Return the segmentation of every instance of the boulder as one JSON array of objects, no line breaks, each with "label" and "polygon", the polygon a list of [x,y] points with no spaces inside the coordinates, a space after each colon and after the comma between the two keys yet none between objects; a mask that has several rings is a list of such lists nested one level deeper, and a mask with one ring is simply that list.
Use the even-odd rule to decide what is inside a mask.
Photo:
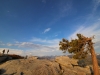
[{"label": "boulder", "polygon": [[8,58],[5,56],[0,56],[0,63],[6,60]]},{"label": "boulder", "polygon": [[3,55],[1,56],[0,57],[0,63],[3,62],[10,60],[12,60],[12,57],[11,57],[7,55]]},{"label": "boulder", "polygon": [[6,73],[2,73],[6,75],[7,74],[8,75],[12,74],[17,75],[21,75],[19,74],[24,73],[24,75],[61,75],[61,71],[59,67],[59,64],[55,62],[52,62],[48,60],[37,60],[39,59],[35,60],[34,60],[30,62],[29,61],[28,59],[15,59],[17,60],[12,60],[8,61],[1,65],[0,64],[0,68],[7,70],[4,72]]},{"label": "boulder", "polygon": [[40,60],[38,59],[36,58],[38,57],[30,57],[27,59],[22,59],[10,60],[0,65],[0,69],[2,69],[6,71],[2,74],[9,75],[13,74],[15,75],[19,75],[23,73],[25,75],[84,75],[88,74],[87,75],[91,74],[90,69],[90,67],[89,66],[83,67],[77,66],[73,67],[72,64],[77,65],[78,65],[77,62],[77,60],[73,59],[68,58],[70,57],[64,56],[58,56],[60,57],[56,57],[54,60],[54,61],[49,60],[45,59]]},{"label": "boulder", "polygon": [[[56,57],[55,60],[58,64],[59,62],[59,66],[60,64],[62,71],[63,69],[63,74],[61,75],[83,75],[90,74],[91,73],[89,67],[90,66],[82,67],[78,66],[78,62],[77,64],[78,60],[71,58],[70,58],[67,56],[58,56],[60,57]],[[73,66],[74,65],[76,66]]]},{"label": "boulder", "polygon": [[[71,68],[73,67],[73,65],[79,65],[77,64],[77,60],[74,59],[71,59],[68,56],[60,56],[55,58],[55,61],[61,65]],[[73,64],[73,65],[72,64]]]},{"label": "boulder", "polygon": [[75,74],[80,75],[86,75],[86,73],[82,72],[78,72]]}]

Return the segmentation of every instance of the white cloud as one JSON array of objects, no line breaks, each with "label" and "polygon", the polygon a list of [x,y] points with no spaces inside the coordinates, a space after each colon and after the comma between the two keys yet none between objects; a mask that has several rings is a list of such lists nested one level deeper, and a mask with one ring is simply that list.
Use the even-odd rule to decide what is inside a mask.
[{"label": "white cloud", "polygon": [[51,30],[51,28],[46,28],[48,29],[45,29],[43,33],[45,33]]},{"label": "white cloud", "polygon": [[[43,42],[47,42],[46,45],[37,44],[30,42],[18,42],[14,44],[10,43],[5,44],[8,46],[13,46],[14,47],[15,46],[21,48],[27,48],[27,50],[23,51],[25,50],[18,50],[18,53],[17,50],[18,49],[11,49],[10,52],[12,53],[16,53],[17,52],[17,54],[24,55],[36,55],[34,56],[38,55],[37,56],[49,55],[58,55],[63,53],[61,52],[60,51],[58,46],[59,40],[58,40],[54,39],[56,40],[53,40],[49,41],[51,40],[41,41]],[[6,48],[4,48],[0,49],[2,50]],[[9,49],[7,48],[5,49],[7,50]],[[41,42],[40,40],[39,42]],[[41,38],[41,40],[42,40],[42,39]],[[37,41],[38,41],[38,40],[37,39]],[[48,43],[49,43],[49,44],[48,45]],[[58,53],[59,54],[57,54],[57,53]]]},{"label": "white cloud", "polygon": [[0,40],[0,45],[4,46],[5,44],[1,41]]},{"label": "white cloud", "polygon": [[29,48],[40,48],[42,46],[40,45],[29,42],[22,42],[18,44],[18,47]]},{"label": "white cloud", "polygon": [[7,43],[7,46],[12,46],[14,44]]},{"label": "white cloud", "polygon": [[58,48],[59,46],[59,41],[61,41],[61,39],[48,39],[50,40],[46,39],[44,39],[33,37],[35,38],[32,38],[31,42],[34,42],[42,44],[44,46],[53,47]]},{"label": "white cloud", "polygon": [[[30,39],[30,42],[23,42],[15,41],[15,43],[8,43],[4,45],[10,47],[8,48],[3,48],[0,50],[6,49],[7,51],[9,49],[12,54],[13,53],[16,53],[17,52],[17,54],[26,55],[31,55],[29,54],[34,55],[40,56],[43,55],[41,56],[46,55],[59,55],[63,53],[61,51],[60,53],[59,47],[59,43],[60,39],[53,39],[49,40],[45,39],[37,38],[34,37],[31,41]],[[10,49],[9,48],[11,47],[15,47],[15,49]],[[17,49],[21,49],[19,48],[24,49],[23,50],[19,50]],[[26,49],[27,47],[27,50],[24,50],[25,48]],[[16,51],[18,50],[18,52]],[[39,44],[36,44],[37,43]]]},{"label": "white cloud", "polygon": [[40,49],[32,50],[28,50],[25,52],[28,52],[24,54],[29,55],[40,56],[44,56],[57,55],[63,55],[63,54],[60,50],[56,49],[44,48]]},{"label": "white cloud", "polygon": [[100,24],[98,23],[96,24],[94,24],[87,27],[81,26],[71,35],[70,34],[69,38],[76,38],[76,34],[78,33],[82,33],[84,35],[89,37],[95,35],[97,36],[95,37],[99,36],[100,31],[99,27],[100,29]]},{"label": "white cloud", "polygon": [[33,42],[18,42],[20,43],[10,44],[12,43],[7,43],[7,46],[15,46],[25,48],[41,48],[42,46],[42,45],[31,43]]},{"label": "white cloud", "polygon": [[27,48],[29,48],[35,50],[40,49],[38,50],[42,49],[41,50],[47,49],[46,50],[52,49],[53,50],[59,49],[57,48],[58,46],[57,45],[59,44],[55,45],[57,44],[53,45],[55,44],[51,45],[45,45],[37,44],[29,42],[23,42],[19,44],[18,47]]},{"label": "white cloud", "polygon": [[33,37],[31,41],[34,42],[36,42],[47,43],[45,44],[50,43],[48,44],[53,43],[57,43],[61,40],[59,39],[52,39],[50,40],[44,39]]},{"label": "white cloud", "polygon": [[43,47],[42,48],[34,49],[23,50],[17,49],[5,48],[0,48],[0,52],[2,53],[2,50],[6,49],[5,50],[5,54],[6,54],[8,49],[9,49],[9,54],[15,54],[24,56],[28,55],[29,56],[33,55],[34,56],[44,56],[57,55],[63,55],[63,53],[59,50],[57,48]]}]

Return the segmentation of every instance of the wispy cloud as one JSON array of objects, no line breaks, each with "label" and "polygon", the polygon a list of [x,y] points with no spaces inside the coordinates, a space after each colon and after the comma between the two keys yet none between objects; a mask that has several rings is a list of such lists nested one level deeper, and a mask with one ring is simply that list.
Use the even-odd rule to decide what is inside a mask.
[{"label": "wispy cloud", "polygon": [[[100,0],[92,0],[92,4],[91,9],[92,7],[91,13],[90,13],[87,15],[86,15],[85,19],[86,17],[86,22],[84,24],[88,23],[88,21],[93,21],[97,20],[97,18],[95,17],[99,17],[100,18],[100,17],[95,15],[98,13],[96,13],[97,9],[100,5]],[[98,20],[99,20],[99,19],[98,19]]]},{"label": "wispy cloud", "polygon": [[0,40],[0,45],[4,46],[5,44],[1,41]]},{"label": "wispy cloud", "polygon": [[52,28],[49,28],[45,29],[43,33],[49,32],[51,29]]},{"label": "wispy cloud", "polygon": [[27,53],[27,55],[31,55],[40,56],[45,56],[58,55],[63,55],[63,53],[59,50],[60,51],[56,50],[48,49],[49,50],[43,49],[45,50],[41,49],[38,49],[40,50],[32,50],[26,51]]},{"label": "wispy cloud", "polygon": [[42,0],[43,3],[46,3],[46,0]]},{"label": "wispy cloud", "polygon": [[68,1],[63,2],[65,1],[61,1],[58,6],[59,8],[59,14],[60,18],[64,17],[70,14],[70,12],[72,9],[72,1],[70,0],[66,0]]},{"label": "wispy cloud", "polygon": [[98,20],[100,21],[100,17]]},{"label": "wispy cloud", "polygon": [[94,24],[87,27],[85,26],[81,26],[73,33],[69,36],[69,40],[70,38],[74,39],[77,38],[76,34],[79,33],[83,34],[84,36],[91,37],[94,35],[95,35],[95,39],[92,41],[96,44],[94,44],[96,50],[100,49],[100,22],[96,23],[94,23]]},{"label": "wispy cloud", "polygon": [[54,43],[58,43],[60,39],[43,39],[34,37],[29,41],[35,42],[48,43],[52,43],[50,44]]},{"label": "wispy cloud", "polygon": [[[37,38],[33,38],[30,42],[20,42],[18,41],[14,43],[7,43],[6,45],[9,47],[17,47],[15,48],[19,47],[17,48],[23,48],[21,49],[27,48],[27,50],[20,50],[22,51],[21,54],[26,55],[35,55],[39,56],[48,55],[59,55],[63,53],[61,51],[60,53],[59,47],[59,43],[60,39],[54,39],[50,40]],[[41,44],[36,44],[36,43],[40,43]],[[2,50],[4,49],[3,47]],[[16,53],[16,48],[15,51]],[[20,51],[19,49],[18,51]],[[33,42],[34,42],[34,43],[33,44]],[[11,48],[11,50],[12,50],[12,49]],[[13,48],[13,50],[14,50],[14,49]]]},{"label": "wispy cloud", "polygon": [[14,46],[10,43],[7,43],[7,46]]},{"label": "wispy cloud", "polygon": [[33,39],[29,41],[36,43],[39,43],[45,46],[52,47],[58,47],[59,45],[59,41],[62,39],[44,39],[33,37],[35,38],[31,38]]},{"label": "wispy cloud", "polygon": [[10,44],[12,43],[7,43],[7,46],[16,46],[20,48],[26,48],[37,49],[38,48],[39,49],[43,47],[43,45],[37,44],[35,44],[31,42],[18,42],[20,43]]},{"label": "wispy cloud", "polygon": [[26,50],[12,49],[11,48],[0,48],[0,52],[2,53],[2,50],[5,49],[7,53],[7,51],[8,49],[11,51],[8,53],[13,54],[26,55],[33,55],[38,56],[42,56],[49,55],[47,56],[52,55],[60,55],[63,53],[61,52],[60,51],[58,47],[53,47],[52,45],[52,47],[41,45],[28,42],[23,42],[16,45],[16,44],[9,45],[12,46],[17,46],[21,48],[29,48]]},{"label": "wispy cloud", "polygon": [[56,9],[57,10],[56,15],[55,13],[54,18],[46,25],[50,26],[54,24],[60,20],[61,19],[69,15],[70,13],[71,15],[71,11],[73,8],[72,1],[71,0],[67,0],[63,1],[61,0],[57,2],[55,10]]},{"label": "wispy cloud", "polygon": [[18,49],[13,49],[15,48],[11,49],[13,48],[0,48],[0,52],[2,53],[2,50],[6,49],[5,50],[5,54],[6,54],[8,49],[9,49],[9,54],[17,54],[23,56],[27,56],[25,55],[32,56],[30,55],[35,56],[44,56],[57,55],[64,55],[61,51],[57,49],[47,48],[42,48],[33,50],[33,49],[24,50]]},{"label": "wispy cloud", "polygon": [[[76,38],[76,34],[78,33],[82,33],[84,35],[89,37],[95,35],[96,35],[95,38],[96,38],[94,42],[98,42],[100,39],[99,40],[100,34],[99,35],[100,31],[100,21],[99,23],[100,17],[99,18],[95,16],[94,15],[97,9],[100,5],[100,0],[92,0],[93,2],[93,7],[92,11],[86,18],[86,22],[82,25],[71,35],[70,36],[69,38],[73,37],[71,38]],[[95,22],[93,23],[91,24],[93,25],[88,25],[92,23],[88,23],[90,22],[89,20],[94,21],[95,18]],[[87,28],[87,26],[88,26],[88,27]],[[89,21],[89,22],[88,22],[88,21]]]},{"label": "wispy cloud", "polygon": [[98,7],[99,5],[100,7],[100,0],[93,0],[94,5],[93,12],[95,12]]},{"label": "wispy cloud", "polygon": [[[76,34],[79,33],[83,34],[84,36],[91,37],[94,35],[95,35],[95,39],[93,39],[93,41],[95,44],[94,45],[96,52],[99,52],[100,54],[99,48],[100,50],[100,37],[99,39],[100,35],[100,22],[99,21],[100,17],[98,15],[98,18],[95,14],[97,10],[97,9],[100,5],[100,0],[92,0],[93,2],[93,6],[91,14],[90,12],[89,15],[86,17],[85,18],[86,20],[83,25],[82,23],[79,28],[75,29],[77,30],[73,32],[75,33],[72,33],[69,37],[70,41],[72,37],[72,39],[73,39],[77,38]],[[92,22],[92,23],[91,24],[91,22]]]}]

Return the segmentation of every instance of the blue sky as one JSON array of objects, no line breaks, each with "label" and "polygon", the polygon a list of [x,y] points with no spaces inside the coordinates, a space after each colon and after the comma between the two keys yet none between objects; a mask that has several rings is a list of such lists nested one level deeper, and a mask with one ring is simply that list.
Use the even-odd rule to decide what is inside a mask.
[{"label": "blue sky", "polygon": [[74,36],[78,33],[81,33],[86,36],[90,37],[94,35],[95,35],[95,39],[92,41],[95,42],[94,48],[95,46],[96,53],[100,53],[99,48],[100,50],[100,33],[100,0],[0,0],[0,51],[4,50],[2,49],[10,50],[10,53],[13,53],[25,55],[36,55],[40,56],[45,55],[63,55],[63,54],[59,49],[59,41],[63,38],[69,39],[72,38],[76,38],[76,36]]}]

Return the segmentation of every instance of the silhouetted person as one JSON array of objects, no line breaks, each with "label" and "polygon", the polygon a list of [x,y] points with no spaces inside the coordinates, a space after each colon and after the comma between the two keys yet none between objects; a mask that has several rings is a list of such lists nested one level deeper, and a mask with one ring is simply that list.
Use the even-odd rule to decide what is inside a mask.
[{"label": "silhouetted person", "polygon": [[9,50],[8,48],[7,53],[8,55]]},{"label": "silhouetted person", "polygon": [[4,55],[5,52],[5,49],[2,51]]},{"label": "silhouetted person", "polygon": [[21,71],[20,75],[24,75],[23,71],[22,73]]},{"label": "silhouetted person", "polygon": [[91,75],[94,75],[94,73],[92,69],[92,67],[88,67],[90,68]]},{"label": "silhouetted person", "polygon": [[27,59],[28,56],[26,55],[25,59]]}]

